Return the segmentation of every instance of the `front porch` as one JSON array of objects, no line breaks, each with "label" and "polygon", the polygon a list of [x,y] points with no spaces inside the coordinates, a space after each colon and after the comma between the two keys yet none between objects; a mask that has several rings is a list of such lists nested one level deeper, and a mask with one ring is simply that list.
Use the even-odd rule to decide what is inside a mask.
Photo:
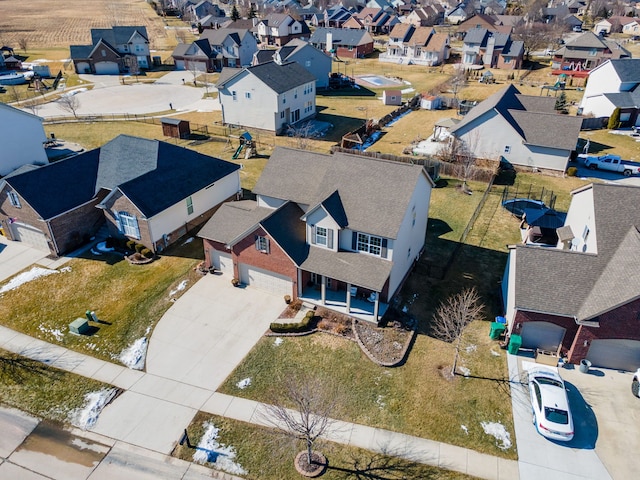
[{"label": "front porch", "polygon": [[[303,302],[321,306],[340,313],[349,315],[358,319],[376,323],[385,313],[389,305],[376,299],[375,303],[365,299],[358,295],[347,297],[347,291],[325,289],[325,298],[323,303],[322,296],[322,290],[312,286],[304,287],[302,294],[298,298]],[[377,317],[376,314],[376,302],[377,304]]]}]

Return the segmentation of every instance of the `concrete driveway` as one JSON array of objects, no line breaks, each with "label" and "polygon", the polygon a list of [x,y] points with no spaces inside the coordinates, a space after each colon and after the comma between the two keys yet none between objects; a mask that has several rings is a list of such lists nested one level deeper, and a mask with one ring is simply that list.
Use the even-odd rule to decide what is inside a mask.
[{"label": "concrete driveway", "polygon": [[146,363],[146,371],[151,374],[213,391],[218,387],[250,351],[269,326],[285,308],[284,298],[253,288],[238,288],[232,286],[228,275],[209,275],[205,276],[189,289],[165,314],[154,329],[149,344]]},{"label": "concrete driveway", "polygon": [[[637,452],[640,444],[636,429],[630,427],[638,424],[640,401],[630,393],[631,375],[612,371],[603,370],[598,373],[594,370],[588,375],[570,367],[558,369],[566,384],[575,426],[575,438],[570,442],[553,442],[538,434],[532,422],[531,406],[527,386],[512,381],[512,401],[515,431],[518,449],[520,480],[537,480],[541,478],[586,479],[596,479],[600,480],[632,478],[640,467],[640,462],[633,452]],[[509,373],[512,380],[522,379],[527,362],[533,362],[532,357],[508,355]]]},{"label": "concrete driveway", "polygon": [[8,240],[5,236],[0,236],[0,282],[5,280],[10,277],[27,268],[37,262],[45,261],[48,253],[29,246],[23,243]]}]

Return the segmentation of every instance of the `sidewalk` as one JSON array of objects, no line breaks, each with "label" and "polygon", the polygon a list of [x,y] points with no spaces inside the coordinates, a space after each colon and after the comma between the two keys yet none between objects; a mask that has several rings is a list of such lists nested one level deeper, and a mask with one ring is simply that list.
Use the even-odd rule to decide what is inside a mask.
[{"label": "sidewalk", "polygon": [[[199,410],[258,425],[266,425],[259,413],[260,403],[226,395],[151,374],[133,370],[60,347],[0,326],[0,347],[13,352],[70,372],[114,385],[128,392],[131,416],[126,418],[110,418],[109,406],[103,411],[93,431],[106,437],[164,455],[167,460],[176,460],[168,455],[195,414]],[[519,479],[518,462],[499,458],[451,445],[367,426],[336,421],[337,429],[327,436],[327,440],[376,452],[390,454],[418,462],[464,473],[489,480],[515,480]],[[114,437],[111,424],[130,426],[123,438]],[[127,397],[123,394],[116,401]]]}]

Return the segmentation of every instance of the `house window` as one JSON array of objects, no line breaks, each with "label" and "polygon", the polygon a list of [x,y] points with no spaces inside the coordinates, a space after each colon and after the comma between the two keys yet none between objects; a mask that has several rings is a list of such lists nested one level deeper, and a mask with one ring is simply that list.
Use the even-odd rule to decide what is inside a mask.
[{"label": "house window", "polygon": [[504,151],[504,153],[510,153],[510,146],[505,146]]},{"label": "house window", "polygon": [[596,56],[597,54],[597,49],[593,48],[595,49],[591,49],[589,53],[590,56]]},{"label": "house window", "polygon": [[280,114],[280,118],[283,119],[285,118],[285,111],[281,111]]},{"label": "house window", "polygon": [[245,92],[245,98],[247,99],[251,99],[251,93],[249,92]]},{"label": "house window", "polygon": [[7,194],[10,202],[12,206],[19,208],[21,208],[21,206],[18,195],[14,192],[10,190]]},{"label": "house window", "polygon": [[190,196],[186,199],[187,211],[188,215],[194,214],[193,213],[194,209],[193,206],[192,197]]},{"label": "house window", "polygon": [[140,233],[137,218],[134,216],[126,212],[119,212],[118,216],[120,229],[126,236],[132,237],[136,239],[140,239]]},{"label": "house window", "polygon": [[590,230],[588,226],[585,226],[582,236],[584,244],[585,242],[586,244],[590,231]]},{"label": "house window", "polygon": [[411,248],[408,249],[408,254],[407,258],[410,258],[411,256]]},{"label": "house window", "polygon": [[256,236],[255,245],[256,249],[261,252],[264,253],[269,253],[269,240],[267,237],[263,236]]},{"label": "house window", "polygon": [[233,101],[237,101],[237,93],[234,89],[234,91],[232,91],[232,97]]},{"label": "house window", "polygon": [[306,60],[305,62],[305,66],[306,68],[310,68],[311,66],[311,60]]},{"label": "house window", "polygon": [[101,53],[102,57],[106,57],[106,51],[103,49],[102,48]]},{"label": "house window", "polygon": [[382,242],[382,238],[361,233],[358,233],[357,240],[357,250],[363,252],[378,256],[382,255],[381,254]]}]

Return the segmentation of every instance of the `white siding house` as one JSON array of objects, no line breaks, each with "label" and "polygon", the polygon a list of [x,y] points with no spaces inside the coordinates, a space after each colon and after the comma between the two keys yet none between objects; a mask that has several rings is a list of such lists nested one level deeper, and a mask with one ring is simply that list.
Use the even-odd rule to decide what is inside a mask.
[{"label": "white siding house", "polygon": [[46,137],[41,118],[3,103],[0,103],[0,125],[2,125],[3,145],[0,157],[0,176],[4,176],[23,165],[30,164],[42,165],[48,163],[44,144]]},{"label": "white siding house", "polygon": [[274,62],[269,62],[263,64],[245,68],[239,71],[227,69],[223,70],[217,84],[224,123],[256,128],[281,133],[288,125],[292,125],[315,116],[316,112],[315,89],[316,77],[296,62],[291,62],[280,65]]}]

